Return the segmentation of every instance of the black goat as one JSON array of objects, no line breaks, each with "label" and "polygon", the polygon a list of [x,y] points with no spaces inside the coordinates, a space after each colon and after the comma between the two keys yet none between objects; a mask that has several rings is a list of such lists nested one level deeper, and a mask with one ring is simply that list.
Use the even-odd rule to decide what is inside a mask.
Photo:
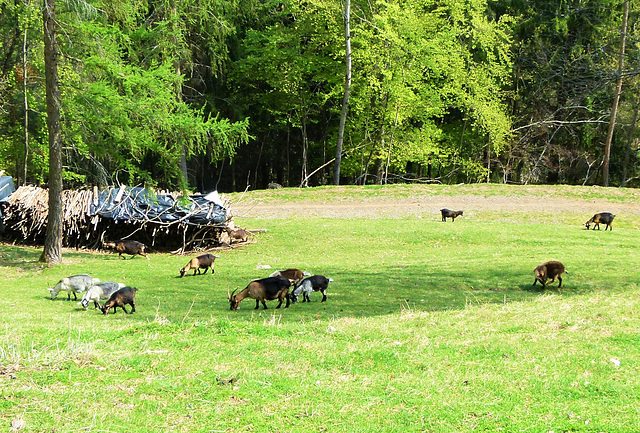
[{"label": "black goat", "polygon": [[599,231],[599,223],[605,224],[605,232],[609,228],[612,232],[612,223],[615,216],[614,214],[607,212],[604,212],[596,214],[584,224],[588,231],[591,224],[594,224],[593,231],[597,227]]},{"label": "black goat", "polygon": [[127,286],[125,286],[112,294],[107,302],[103,306],[101,309],[104,315],[107,315],[110,309],[113,308],[114,314],[115,314],[118,307],[122,308],[125,313],[127,313],[124,305],[131,305],[132,309],[129,314],[135,312],[135,296],[138,289]]},{"label": "black goat", "polygon": [[448,209],[444,208],[442,210],[441,208],[442,221],[446,223],[446,218],[451,218],[452,222],[455,222],[455,218],[463,215],[463,211],[462,210],[456,211],[452,211]]}]

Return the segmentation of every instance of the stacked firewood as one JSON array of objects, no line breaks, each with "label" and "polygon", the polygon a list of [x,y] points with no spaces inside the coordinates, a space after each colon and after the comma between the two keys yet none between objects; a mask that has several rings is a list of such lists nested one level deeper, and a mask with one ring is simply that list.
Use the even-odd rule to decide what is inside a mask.
[{"label": "stacked firewood", "polygon": [[[94,210],[100,198],[98,189],[93,190],[65,190],[62,195],[63,211],[63,246],[68,247],[96,249],[102,248],[104,242],[109,240],[134,239],[145,243],[151,250],[184,253],[211,249],[222,245],[222,237],[230,221],[197,223],[189,222],[190,212],[175,221],[143,217],[124,219],[114,219]],[[8,203],[4,203],[2,210],[5,230],[2,234],[2,239],[9,242],[33,245],[43,245],[46,234],[48,211],[48,190],[31,186],[22,186],[8,197]],[[165,195],[176,200],[181,195],[177,193],[158,192],[157,195]],[[230,208],[229,200],[223,199],[225,210]]]},{"label": "stacked firewood", "polygon": [[[48,190],[31,186],[22,186],[9,196],[8,203],[4,208],[4,214],[5,226],[21,234],[24,240],[34,240],[45,236],[48,213]],[[62,193],[63,213],[63,231],[66,238],[79,237],[82,233],[86,225],[93,193],[87,190],[81,191],[73,191],[67,190]]]}]

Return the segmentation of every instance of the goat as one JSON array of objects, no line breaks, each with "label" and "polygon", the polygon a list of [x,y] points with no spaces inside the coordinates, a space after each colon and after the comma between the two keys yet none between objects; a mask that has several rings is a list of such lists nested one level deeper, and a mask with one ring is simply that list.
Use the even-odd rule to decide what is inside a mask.
[{"label": "goat", "polygon": [[247,242],[248,238],[248,234],[247,233],[244,229],[238,227],[232,228],[228,227],[227,226],[226,231],[229,236],[229,242]]},{"label": "goat", "polygon": [[288,268],[288,269],[276,271],[272,273],[269,277],[281,276],[289,279],[291,283],[294,287],[306,276],[311,275],[307,272],[304,272],[298,269],[294,268]]},{"label": "goat", "polygon": [[108,282],[100,282],[88,288],[79,304],[86,310],[88,306],[89,302],[93,301],[96,309],[100,307],[99,301],[102,299],[110,299],[111,294],[126,286],[122,283]]},{"label": "goat", "polygon": [[72,292],[74,295],[74,300],[78,301],[76,293],[80,293],[86,291],[91,286],[100,282],[101,281],[86,274],[80,274],[60,279],[55,288],[49,288],[51,299],[55,299],[60,291],[64,291],[68,292],[68,301]]},{"label": "goat", "polygon": [[286,298],[286,303],[285,308],[289,308],[290,300],[288,296],[289,289],[291,285],[289,279],[281,276],[275,276],[251,281],[243,290],[235,294],[235,289],[230,295],[228,292],[228,298],[230,305],[230,310],[238,310],[239,306],[243,299],[248,298],[256,299],[256,304],[255,309],[259,308],[260,301],[264,309],[268,309],[265,301],[270,300],[278,300],[279,302],[276,308],[280,308]]},{"label": "goat", "polygon": [[[135,296],[138,289],[127,286],[122,288],[111,294],[109,300],[105,303],[101,309],[104,315],[108,314],[110,309],[113,308],[114,314],[116,313],[118,307],[122,308],[125,313],[130,314],[135,313]],[[127,312],[124,306],[128,304],[131,305],[132,309],[130,313]]]},{"label": "goat", "polygon": [[134,256],[139,255],[144,256],[148,261],[148,257],[145,251],[146,246],[142,243],[134,240],[121,240],[116,242],[105,242],[104,245],[106,247],[115,249],[119,253],[119,257],[125,259],[121,254],[127,254],[131,255],[131,260]]},{"label": "goat", "polygon": [[550,283],[554,282],[556,278],[559,280],[558,288],[560,288],[562,284],[562,273],[569,273],[565,269],[564,265],[558,261],[550,261],[537,266],[534,270],[535,279],[532,287],[539,281],[544,289],[547,283],[547,279],[551,279]]},{"label": "goat", "polygon": [[607,212],[602,212],[596,214],[584,224],[588,231],[591,224],[594,224],[593,231],[597,227],[599,231],[599,223],[605,224],[605,232],[609,228],[612,232],[612,223],[615,216],[614,214]]},{"label": "goat", "polygon": [[213,265],[216,258],[220,256],[209,254],[204,254],[193,258],[192,258],[186,266],[180,269],[180,278],[184,277],[189,270],[193,269],[193,274],[195,277],[196,273],[199,275],[201,274],[201,269],[204,269],[203,276],[210,267],[211,271],[212,276],[215,272]]},{"label": "goat", "polygon": [[462,210],[456,211],[452,211],[448,209],[444,208],[442,210],[441,208],[442,220],[444,222],[446,222],[446,218],[451,218],[452,222],[455,222],[455,218],[459,216],[463,216],[463,212]]},{"label": "goat", "polygon": [[302,292],[303,296],[303,302],[311,302],[310,299],[309,294],[314,291],[319,291],[322,293],[323,297],[321,302],[325,302],[327,298],[326,292],[329,282],[332,282],[333,280],[322,275],[315,275],[304,279],[293,291],[290,296],[291,300],[293,303],[297,302],[297,298]]}]

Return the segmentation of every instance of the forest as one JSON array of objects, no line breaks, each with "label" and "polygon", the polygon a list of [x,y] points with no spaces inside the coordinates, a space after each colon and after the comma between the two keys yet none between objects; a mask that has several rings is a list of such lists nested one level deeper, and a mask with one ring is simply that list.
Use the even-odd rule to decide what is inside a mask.
[{"label": "forest", "polygon": [[333,184],[381,184],[402,182],[552,184],[640,186],[638,114],[640,109],[640,4],[626,0],[302,0],[121,0],[0,0],[0,171],[15,178],[17,184],[48,185],[50,171],[45,36],[47,6],[55,7],[62,177],[65,189],[122,184],[205,192],[215,189],[225,192],[264,188],[274,184],[297,187]]}]

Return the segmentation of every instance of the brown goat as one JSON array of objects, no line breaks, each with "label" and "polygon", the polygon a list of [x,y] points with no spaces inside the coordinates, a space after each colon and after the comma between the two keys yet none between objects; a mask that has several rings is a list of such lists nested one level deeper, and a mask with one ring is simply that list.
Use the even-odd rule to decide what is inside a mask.
[{"label": "brown goat", "polygon": [[193,269],[193,275],[201,274],[201,269],[204,269],[203,276],[207,271],[210,267],[212,276],[215,272],[213,265],[215,260],[218,256],[210,254],[204,254],[199,256],[192,258],[186,266],[180,269],[180,274],[181,278],[191,269]]},{"label": "brown goat", "polygon": [[285,308],[289,308],[290,300],[288,296],[289,289],[291,285],[290,280],[280,275],[275,277],[269,277],[257,280],[251,281],[246,288],[236,294],[235,290],[227,296],[230,304],[230,310],[238,310],[239,306],[243,299],[247,298],[256,299],[256,304],[255,309],[259,309],[259,304],[262,303],[264,309],[268,309],[265,301],[270,300],[278,300],[279,302],[276,308],[280,308],[283,302],[286,298],[286,303]]},{"label": "brown goat", "polygon": [[550,283],[554,282],[556,278],[559,280],[558,288],[560,288],[562,284],[562,273],[568,273],[565,269],[564,265],[558,261],[550,261],[537,266],[534,270],[535,279],[532,287],[539,281],[542,285],[543,290],[547,284],[547,280],[550,279]]},{"label": "brown goat", "polygon": [[145,257],[148,261],[148,257],[145,251],[146,246],[142,243],[134,240],[122,240],[115,242],[105,242],[104,245],[106,247],[115,249],[119,253],[119,257],[124,259],[123,254],[130,254],[132,259],[136,255],[140,255]]},{"label": "brown goat", "polygon": [[227,226],[226,231],[229,236],[230,240],[230,242],[247,242],[248,238],[248,234],[247,233],[244,229],[236,227],[237,228],[233,229],[228,227]]},{"label": "brown goat", "polygon": [[299,269],[293,268],[288,268],[288,269],[276,271],[272,273],[269,277],[281,276],[286,278],[290,280],[291,284],[295,287],[305,276],[304,272]]},{"label": "brown goat", "polygon": [[463,211],[462,210],[456,211],[452,211],[448,209],[444,208],[442,210],[441,208],[442,221],[446,223],[446,218],[451,218],[452,222],[455,222],[455,218],[463,215]]},{"label": "brown goat", "polygon": [[107,302],[103,306],[101,309],[104,315],[108,314],[110,309],[113,308],[114,314],[115,314],[118,307],[122,308],[125,313],[127,313],[124,305],[131,305],[132,309],[129,314],[135,312],[135,296],[138,289],[126,286],[118,290],[112,294]]}]

